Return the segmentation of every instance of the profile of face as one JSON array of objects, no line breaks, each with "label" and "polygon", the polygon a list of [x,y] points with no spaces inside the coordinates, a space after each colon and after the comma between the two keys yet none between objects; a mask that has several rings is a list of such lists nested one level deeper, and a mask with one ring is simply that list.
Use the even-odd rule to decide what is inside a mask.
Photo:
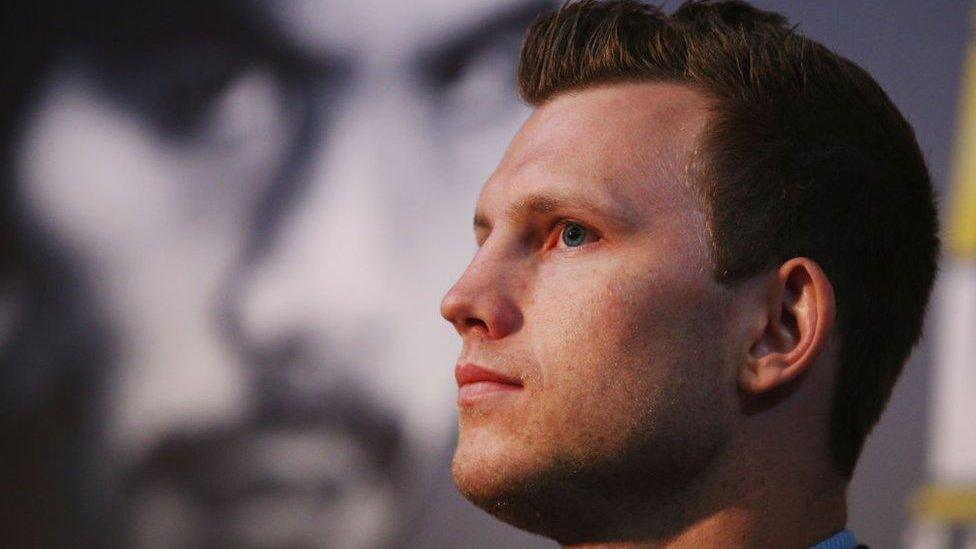
[{"label": "profile of face", "polygon": [[[109,461],[127,471],[153,460],[161,441],[182,433],[225,433],[200,443],[169,445],[190,453],[197,485],[217,486],[225,511],[211,520],[182,520],[170,506],[165,474],[148,481],[138,511],[159,532],[220,528],[239,546],[290,546],[371,547],[390,540],[415,509],[451,436],[453,387],[448,367],[456,348],[434,305],[470,251],[469,237],[456,228],[466,224],[479,185],[527,112],[514,95],[515,58],[522,31],[542,7],[528,1],[420,2],[293,0],[288,2],[198,3],[219,26],[194,32],[193,8],[185,15],[188,32],[169,31],[131,51],[109,41],[59,56],[47,71],[18,147],[16,171],[22,208],[36,229],[58,243],[80,270],[113,333],[115,363],[109,373],[106,399]],[[231,454],[237,466],[220,467]]]},{"label": "profile of face", "polygon": [[559,95],[538,106],[515,138],[480,195],[474,224],[479,249],[464,274],[442,300],[442,314],[460,333],[464,345],[458,363],[460,436],[453,463],[454,481],[466,497],[508,523],[569,543],[609,534],[627,508],[645,508],[648,492],[663,504],[679,490],[687,497],[693,480],[729,439],[736,401],[735,341],[743,340],[730,320],[737,306],[734,295],[712,277],[704,216],[686,170],[709,107],[699,92],[677,84],[636,83],[607,85]]}]

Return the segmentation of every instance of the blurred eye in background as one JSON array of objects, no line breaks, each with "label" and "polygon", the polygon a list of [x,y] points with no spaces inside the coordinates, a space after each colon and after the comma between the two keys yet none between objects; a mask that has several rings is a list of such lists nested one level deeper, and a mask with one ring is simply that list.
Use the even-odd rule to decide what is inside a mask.
[{"label": "blurred eye in background", "polygon": [[[214,123],[213,111],[228,93],[234,93],[243,75],[259,73],[251,60],[228,48],[199,44],[168,48],[140,61],[144,69],[132,71],[127,59],[108,75],[107,82],[124,103],[128,103],[148,119],[161,134],[172,139],[184,139],[207,132]],[[265,83],[267,98],[256,98],[271,103],[276,102],[277,91],[274,82]]]},{"label": "blurred eye in background", "polygon": [[514,98],[516,89],[518,56],[524,30],[537,14],[545,9],[545,5],[532,3],[509,12],[502,12],[494,19],[441,44],[427,52],[420,60],[425,81],[431,91],[431,101],[437,123],[446,131],[463,132],[476,132],[485,126],[507,118],[520,110],[521,106]]},{"label": "blurred eye in background", "polygon": [[240,143],[247,138],[259,138],[272,122],[283,117],[294,121],[315,95],[311,88],[318,86],[341,86],[339,71],[327,64],[316,66],[310,61],[286,58],[273,52],[257,52],[205,42],[177,44],[144,54],[121,55],[95,60],[94,72],[110,95],[148,121],[165,138],[173,141],[227,146]]}]

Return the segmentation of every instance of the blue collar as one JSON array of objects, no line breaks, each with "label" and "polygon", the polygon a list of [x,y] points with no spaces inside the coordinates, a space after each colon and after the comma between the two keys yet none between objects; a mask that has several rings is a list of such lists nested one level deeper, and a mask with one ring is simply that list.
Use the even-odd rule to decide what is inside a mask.
[{"label": "blue collar", "polygon": [[818,543],[809,549],[855,549],[857,545],[856,539],[854,535],[850,530],[844,529],[831,537]]}]

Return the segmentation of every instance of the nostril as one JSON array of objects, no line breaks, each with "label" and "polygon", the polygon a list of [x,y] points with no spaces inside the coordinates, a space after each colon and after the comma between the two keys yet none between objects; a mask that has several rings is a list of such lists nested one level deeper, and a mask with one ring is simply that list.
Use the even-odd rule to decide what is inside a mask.
[{"label": "nostril", "polygon": [[456,289],[452,289],[444,298],[441,305],[441,314],[444,319],[453,324],[458,333],[463,336],[471,331],[480,329],[487,332],[489,328],[488,323],[479,316],[478,308],[474,302]]},{"label": "nostril", "polygon": [[478,329],[482,330],[487,333],[489,330],[487,323],[481,319],[474,317],[468,317],[462,320],[462,324],[465,330],[468,331]]}]

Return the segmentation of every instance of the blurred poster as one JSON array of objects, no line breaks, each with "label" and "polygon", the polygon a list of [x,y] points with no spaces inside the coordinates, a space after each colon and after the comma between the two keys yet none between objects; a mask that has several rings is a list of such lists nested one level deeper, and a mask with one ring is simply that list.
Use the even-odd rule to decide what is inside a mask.
[{"label": "blurred poster", "polygon": [[458,339],[438,315],[439,300],[474,251],[470,219],[478,190],[528,111],[515,96],[516,55],[523,30],[546,3],[532,0],[451,0],[330,2],[323,0],[78,1],[8,0],[0,10],[5,59],[0,77],[0,149],[2,156],[0,319],[0,406],[3,478],[0,493],[5,547],[369,548],[407,545],[411,526],[423,512],[433,470],[447,460],[455,423],[453,368]]},{"label": "blurred poster", "polygon": [[970,43],[966,53],[951,185],[947,207],[946,248],[942,262],[936,305],[937,331],[928,445],[927,484],[919,490],[913,502],[915,519],[908,533],[908,546],[919,549],[934,549],[954,547],[976,548],[976,425],[972,422],[976,413],[976,370],[973,366],[976,353],[976,216],[976,7],[973,8],[970,29]]}]

